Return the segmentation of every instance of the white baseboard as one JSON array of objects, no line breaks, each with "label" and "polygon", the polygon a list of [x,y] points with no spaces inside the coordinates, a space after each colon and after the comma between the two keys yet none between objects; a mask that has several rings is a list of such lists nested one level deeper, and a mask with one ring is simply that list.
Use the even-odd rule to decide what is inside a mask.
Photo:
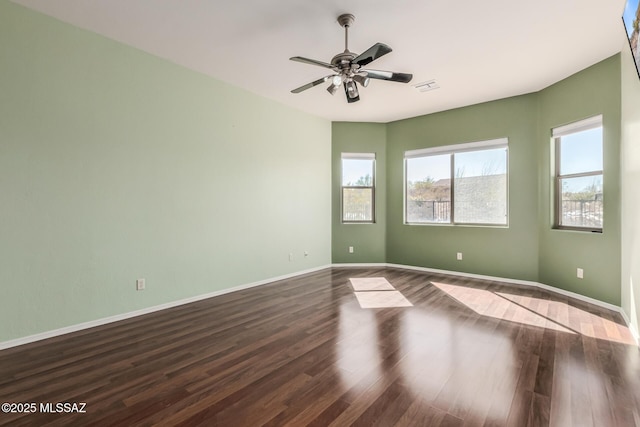
[{"label": "white baseboard", "polygon": [[[636,328],[629,320],[626,314],[622,308],[618,306],[576,293],[558,288],[538,282],[490,276],[461,272],[398,264],[386,263],[387,264],[371,264],[378,267],[385,266],[387,267],[449,275],[501,282],[520,285],[531,286],[539,288],[598,306],[620,313],[626,324],[636,341],[640,346],[640,336]],[[333,264],[332,267],[344,267],[348,266],[353,267],[372,265],[370,264]]]},{"label": "white baseboard", "polygon": [[50,338],[99,326],[194,302],[210,298],[299,276],[330,268],[382,268],[386,267],[466,277],[536,287],[609,309],[620,313],[638,344],[640,336],[637,330],[621,307],[572,292],[537,282],[482,275],[414,266],[388,263],[346,263],[326,265],[254,282],[212,292],[129,312],[90,321],[7,341],[0,342],[0,350],[6,349]]},{"label": "white baseboard", "polygon": [[242,290],[267,284],[330,268],[332,265],[326,265],[284,275],[237,286],[187,298],[133,311],[77,324],[24,337],[2,342],[0,342],[0,350],[6,349],[42,340],[103,325],[139,316],[174,307]]},{"label": "white baseboard", "polygon": [[516,279],[505,278],[469,273],[459,272],[421,267],[396,264],[387,264],[388,267],[411,270],[442,274],[452,275],[477,279],[502,282],[536,287],[540,284],[537,282]]},{"label": "white baseboard", "polygon": [[634,324],[632,324],[628,317],[626,313],[622,308],[620,312],[627,325],[637,344],[640,345],[640,335]]},{"label": "white baseboard", "polygon": [[389,266],[389,264],[385,263],[341,263],[337,264],[332,264],[331,267],[334,268],[385,268]]}]

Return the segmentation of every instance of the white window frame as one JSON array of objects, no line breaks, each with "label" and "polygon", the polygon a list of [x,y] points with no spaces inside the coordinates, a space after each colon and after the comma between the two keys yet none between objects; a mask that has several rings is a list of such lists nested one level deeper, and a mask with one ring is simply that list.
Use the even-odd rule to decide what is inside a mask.
[{"label": "white window frame", "polygon": [[[509,158],[508,137],[489,140],[434,147],[405,151],[404,156],[404,185],[403,189],[404,205],[404,209],[403,216],[405,225],[449,225],[476,226],[504,228],[509,226]],[[455,166],[454,155],[459,153],[497,149],[504,148],[506,151],[506,178],[505,223],[481,223],[459,222],[455,221],[455,202],[454,198],[455,174]],[[407,161],[416,158],[449,154],[451,162],[450,175],[450,211],[449,222],[409,222],[407,219],[407,204],[408,200],[407,193]]]},{"label": "white window frame", "polygon": [[[561,138],[570,135],[581,132],[599,128],[603,128],[603,138],[601,142],[603,153],[603,163],[604,161],[604,138],[603,117],[601,114],[557,127],[552,129],[552,142],[554,150],[554,189],[553,199],[554,207],[554,215],[553,228],[561,230],[569,230],[602,233],[604,228],[604,197],[602,199],[603,208],[602,221],[602,227],[585,227],[566,225],[561,224],[562,214],[562,179],[575,178],[594,176],[601,176],[604,187],[604,164],[602,165],[602,169],[585,172],[561,175],[560,171],[561,159]],[[604,196],[604,188],[602,192]]]},{"label": "white window frame", "polygon": [[[371,224],[375,223],[376,217],[375,201],[376,185],[376,153],[359,153],[345,152],[341,154],[341,177],[340,175],[341,183],[340,201],[341,209],[341,222],[344,224]],[[344,192],[346,188],[353,189],[371,189],[371,220],[345,220],[344,203]],[[372,169],[371,186],[347,186],[343,185],[343,176],[344,178],[343,163],[343,159],[366,160],[372,160]]]}]

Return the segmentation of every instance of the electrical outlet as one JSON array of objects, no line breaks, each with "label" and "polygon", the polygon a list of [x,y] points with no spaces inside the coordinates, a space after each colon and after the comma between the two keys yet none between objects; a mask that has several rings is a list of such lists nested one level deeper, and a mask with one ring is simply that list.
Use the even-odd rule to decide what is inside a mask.
[{"label": "electrical outlet", "polygon": [[351,253],[354,253],[354,248],[353,246],[349,246],[348,250],[350,254]]},{"label": "electrical outlet", "polygon": [[308,257],[309,256],[309,252],[308,251],[304,251],[304,257]]},{"label": "electrical outlet", "polygon": [[141,290],[145,290],[146,283],[144,278],[140,279],[137,279],[136,282],[136,290],[141,291]]},{"label": "electrical outlet", "polygon": [[290,262],[293,261],[294,257],[293,253],[289,253],[289,260]]},{"label": "electrical outlet", "polygon": [[457,252],[456,259],[458,260],[462,260],[463,258],[463,254],[461,252]]},{"label": "electrical outlet", "polygon": [[577,277],[581,279],[585,278],[584,277],[584,272],[582,268],[577,268]]}]

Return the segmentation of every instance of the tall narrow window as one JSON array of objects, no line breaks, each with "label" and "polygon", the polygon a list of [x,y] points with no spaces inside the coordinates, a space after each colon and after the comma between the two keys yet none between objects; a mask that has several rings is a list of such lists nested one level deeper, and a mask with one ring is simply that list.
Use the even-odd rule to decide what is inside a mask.
[{"label": "tall narrow window", "polygon": [[375,153],[342,153],[342,221],[345,223],[373,223],[375,218]]},{"label": "tall narrow window", "polygon": [[602,115],[594,117],[553,129],[552,135],[555,146],[555,178],[556,182],[555,197],[556,212],[555,227],[563,229],[573,229],[591,231],[602,231],[603,225],[603,138]]},{"label": "tall narrow window", "polygon": [[508,224],[508,139],[492,140],[415,150],[405,152],[405,223],[412,224],[444,223],[455,224],[496,225],[504,226]]}]

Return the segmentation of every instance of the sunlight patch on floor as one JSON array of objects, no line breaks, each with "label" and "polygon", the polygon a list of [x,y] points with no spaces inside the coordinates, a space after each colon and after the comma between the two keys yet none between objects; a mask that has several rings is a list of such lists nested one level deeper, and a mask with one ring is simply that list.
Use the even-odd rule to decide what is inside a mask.
[{"label": "sunlight patch on floor", "polygon": [[563,325],[580,334],[594,338],[602,339],[627,344],[636,344],[628,328],[615,322],[572,306],[562,302],[545,300],[537,298],[521,296],[503,293],[496,293],[499,295],[517,304],[543,316],[550,320]]},{"label": "sunlight patch on floor", "polygon": [[480,315],[573,334],[577,333],[586,336],[627,344],[636,345],[633,337],[628,329],[624,326],[572,306],[567,303],[505,293],[432,282],[433,285]]},{"label": "sunlight patch on floor", "polygon": [[357,291],[393,291],[396,289],[383,277],[372,277],[368,278],[351,278],[349,279],[354,290]]},{"label": "sunlight patch on floor", "polygon": [[398,291],[370,291],[366,292],[355,292],[355,295],[359,303],[362,308],[379,308],[402,307],[407,307],[414,306]]},{"label": "sunlight patch on floor", "polygon": [[354,293],[361,308],[381,308],[410,307],[414,305],[404,297],[401,292],[396,290],[394,286],[390,284],[386,278],[382,277],[370,277],[368,278],[350,278],[349,280],[355,292]]},{"label": "sunlight patch on floor", "polygon": [[480,315],[487,316],[503,320],[507,320],[533,326],[541,327],[569,333],[573,333],[573,331],[534,312],[528,309],[515,304],[507,299],[490,291],[440,283],[432,282],[435,286]]}]

